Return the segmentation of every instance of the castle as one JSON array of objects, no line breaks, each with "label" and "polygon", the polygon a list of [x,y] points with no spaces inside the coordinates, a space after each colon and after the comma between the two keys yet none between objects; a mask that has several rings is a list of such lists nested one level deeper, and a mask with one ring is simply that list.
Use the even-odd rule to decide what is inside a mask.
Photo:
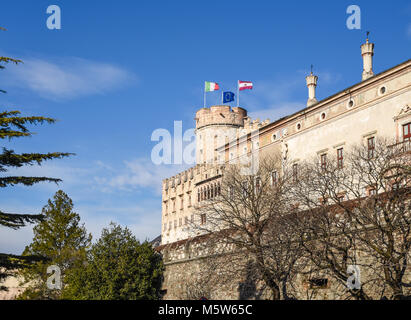
[{"label": "castle", "polygon": [[[351,144],[363,143],[372,147],[375,137],[386,137],[395,138],[398,143],[405,143],[408,149],[411,138],[411,59],[378,74],[374,74],[373,67],[374,44],[367,40],[361,47],[363,62],[362,81],[323,100],[317,101],[316,96],[317,76],[311,73],[306,78],[308,93],[307,105],[300,111],[272,122],[268,121],[251,120],[244,108],[219,105],[198,110],[195,117],[196,129],[196,166],[163,181],[162,190],[162,230],[160,251],[164,254],[166,270],[163,288],[167,298],[178,298],[178,290],[182,288],[184,281],[194,269],[198,269],[202,253],[186,240],[201,235],[190,229],[190,223],[207,224],[207,216],[196,214],[195,208],[201,201],[215,197],[221,192],[221,165],[242,157],[256,153],[260,155],[276,153],[281,153],[297,170],[299,162],[316,155],[320,158],[324,158],[328,155],[335,155],[343,161],[345,148]],[[226,292],[215,296],[221,298],[236,298]]]}]

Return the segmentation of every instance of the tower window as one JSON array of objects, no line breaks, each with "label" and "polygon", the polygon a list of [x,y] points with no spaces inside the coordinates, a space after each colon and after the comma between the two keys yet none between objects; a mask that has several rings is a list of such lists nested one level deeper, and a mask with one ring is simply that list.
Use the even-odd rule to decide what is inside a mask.
[{"label": "tower window", "polygon": [[206,214],[201,214],[201,223],[202,225],[206,223]]}]

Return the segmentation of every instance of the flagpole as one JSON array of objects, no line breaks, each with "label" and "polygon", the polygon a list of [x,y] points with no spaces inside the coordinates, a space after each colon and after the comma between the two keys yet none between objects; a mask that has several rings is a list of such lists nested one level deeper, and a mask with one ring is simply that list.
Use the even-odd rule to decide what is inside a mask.
[{"label": "flagpole", "polygon": [[206,108],[206,95],[205,86],[205,82],[204,84],[203,90],[204,94],[204,108]]},{"label": "flagpole", "polygon": [[223,105],[224,104],[223,100],[224,102],[223,97],[223,90],[221,87],[221,93],[222,91],[221,96],[221,104]]},{"label": "flagpole", "polygon": [[239,81],[237,81],[237,107],[239,107],[239,102],[240,98],[239,91]]}]

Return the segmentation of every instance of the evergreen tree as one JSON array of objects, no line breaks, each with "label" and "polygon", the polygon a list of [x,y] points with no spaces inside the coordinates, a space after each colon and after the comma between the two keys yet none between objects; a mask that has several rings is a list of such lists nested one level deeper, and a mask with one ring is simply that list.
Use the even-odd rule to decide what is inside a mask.
[{"label": "evergreen tree", "polygon": [[128,228],[121,228],[121,226],[111,223],[109,229],[103,229],[101,237],[89,252],[86,266],[75,268],[66,278],[66,286],[63,293],[63,297],[67,299],[89,300],[125,300],[158,299],[162,279],[163,265],[160,255],[156,253],[148,242],[140,244],[132,234]]},{"label": "evergreen tree", "polygon": [[[14,110],[10,111],[0,111],[0,139],[5,140],[9,140],[22,137],[30,137],[33,133],[29,131],[28,125],[51,124],[55,122],[55,119],[41,116],[21,116],[20,111]],[[18,168],[25,165],[42,164],[43,161],[66,157],[72,154],[58,152],[42,154],[40,153],[15,153],[15,151],[2,146],[0,156],[0,172],[5,173],[11,168]],[[31,262],[38,261],[42,257],[32,256],[22,256],[0,253],[0,281],[11,274],[11,271],[27,266]],[[21,214],[5,212],[0,209],[0,227],[6,227],[14,229],[18,229],[27,225],[41,220],[44,216],[37,214]],[[34,184],[41,182],[54,182],[56,183],[62,180],[56,178],[42,177],[10,176],[0,176],[0,188],[18,185],[32,186]],[[0,70],[5,68],[6,64],[11,63],[18,64],[23,61],[13,58],[0,56]],[[6,93],[5,90],[0,89],[0,93]],[[0,286],[0,290],[5,289],[4,287]],[[6,29],[0,28],[1,31]]]},{"label": "evergreen tree", "polygon": [[81,266],[85,260],[87,248],[91,246],[91,234],[87,234],[84,224],[80,226],[80,216],[73,211],[73,202],[61,189],[53,196],[53,201],[49,199],[47,205],[43,208],[42,212],[44,219],[33,228],[34,236],[32,243],[24,250],[23,255],[40,256],[46,257],[48,261],[40,261],[32,264],[22,272],[26,282],[30,284],[19,298],[22,299],[55,299],[59,298],[61,294],[61,290],[49,290],[47,287],[47,279],[51,275],[46,273],[48,266],[55,265],[59,267],[61,271],[61,278],[64,287],[64,278],[66,273],[72,268],[79,265]]}]

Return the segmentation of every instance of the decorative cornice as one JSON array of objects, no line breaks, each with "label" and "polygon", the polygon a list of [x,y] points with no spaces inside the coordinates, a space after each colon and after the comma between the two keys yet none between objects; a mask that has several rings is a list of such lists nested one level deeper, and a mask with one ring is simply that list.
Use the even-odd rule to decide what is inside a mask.
[{"label": "decorative cornice", "polygon": [[401,109],[398,115],[394,117],[394,120],[396,120],[405,116],[411,114],[411,106],[407,104],[402,108]]}]

